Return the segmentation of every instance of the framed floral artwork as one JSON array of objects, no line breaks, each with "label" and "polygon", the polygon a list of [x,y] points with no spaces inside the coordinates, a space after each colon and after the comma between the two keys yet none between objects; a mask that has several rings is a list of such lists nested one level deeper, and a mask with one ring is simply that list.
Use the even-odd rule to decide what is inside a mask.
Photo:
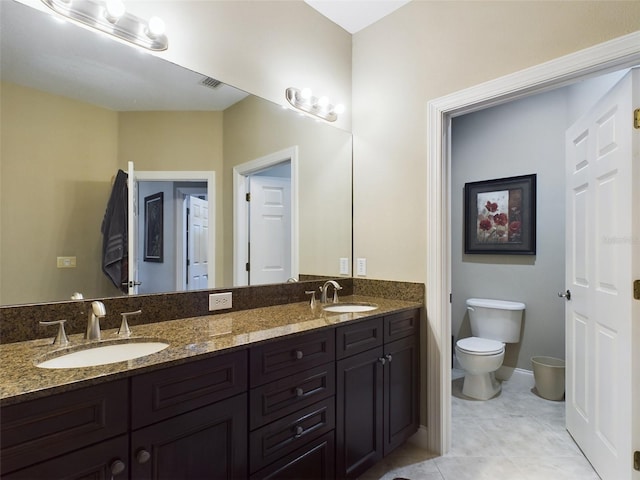
[{"label": "framed floral artwork", "polygon": [[464,189],[465,221],[464,250],[466,254],[497,254],[536,255],[536,174],[467,183]]},{"label": "framed floral artwork", "polygon": [[154,262],[163,263],[163,191],[144,198],[144,207],[145,211],[144,222],[144,256],[143,260],[146,262]]}]

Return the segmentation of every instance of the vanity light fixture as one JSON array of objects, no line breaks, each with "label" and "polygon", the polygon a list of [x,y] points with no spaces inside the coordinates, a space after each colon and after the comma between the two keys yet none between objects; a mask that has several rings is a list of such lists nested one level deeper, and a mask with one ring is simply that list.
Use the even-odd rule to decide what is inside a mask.
[{"label": "vanity light fixture", "polygon": [[345,109],[343,104],[333,105],[327,97],[315,97],[309,88],[299,89],[290,87],[286,89],[285,94],[287,101],[295,108],[310,115],[317,117],[330,122],[336,121],[339,114],[344,113]]},{"label": "vanity light fixture", "polygon": [[168,49],[168,40],[164,32],[164,22],[157,17],[152,17],[148,22],[134,15],[127,12],[122,0],[42,0],[44,4],[59,14],[87,26],[150,50],[159,51]]}]

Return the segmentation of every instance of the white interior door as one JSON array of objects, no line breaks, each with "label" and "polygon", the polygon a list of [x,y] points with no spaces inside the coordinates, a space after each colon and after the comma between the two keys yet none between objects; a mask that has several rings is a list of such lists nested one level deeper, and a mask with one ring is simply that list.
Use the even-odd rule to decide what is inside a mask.
[{"label": "white interior door", "polygon": [[137,187],[138,185],[135,173],[134,162],[128,162],[128,254],[128,294],[133,295],[138,293],[138,287],[140,284],[138,280],[138,266],[137,261],[138,257],[137,252],[138,243],[137,239],[138,221],[138,200]]},{"label": "white interior door", "polygon": [[291,258],[291,182],[289,178],[273,177],[255,175],[249,177],[250,189],[249,216],[249,262],[250,266],[249,279],[251,285],[265,284],[286,282],[288,278],[292,277]]},{"label": "white interior door", "polygon": [[637,367],[632,367],[632,282],[633,234],[632,201],[633,173],[632,140],[639,135],[633,132],[632,117],[632,87],[638,88],[638,74],[631,72],[566,132],[567,219],[566,244],[567,263],[566,284],[571,296],[566,303],[566,387],[566,414],[567,428],[603,480],[623,480],[632,478],[632,416],[634,407],[632,403],[632,369]]},{"label": "white interior door", "polygon": [[191,195],[189,198],[188,233],[188,258],[189,262],[188,267],[189,276],[188,285],[188,290],[206,289],[208,286],[208,252],[207,245],[209,222],[209,212],[208,201]]}]

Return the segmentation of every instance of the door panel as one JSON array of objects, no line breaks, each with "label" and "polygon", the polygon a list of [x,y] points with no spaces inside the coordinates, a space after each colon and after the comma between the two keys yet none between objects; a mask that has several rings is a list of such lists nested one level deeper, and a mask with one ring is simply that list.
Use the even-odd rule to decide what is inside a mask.
[{"label": "door panel", "polygon": [[209,214],[208,201],[190,195],[189,200],[190,209],[189,212],[188,248],[189,268],[189,279],[188,290],[208,289],[208,251],[207,246],[209,222],[208,220]]},{"label": "door panel", "polygon": [[566,302],[567,334],[567,428],[603,480],[622,480],[632,478],[631,440],[632,396],[632,294],[632,209],[632,85],[638,82],[637,73],[631,72],[567,131],[566,141],[567,217],[566,247],[567,259],[567,288],[571,290],[571,300]]}]

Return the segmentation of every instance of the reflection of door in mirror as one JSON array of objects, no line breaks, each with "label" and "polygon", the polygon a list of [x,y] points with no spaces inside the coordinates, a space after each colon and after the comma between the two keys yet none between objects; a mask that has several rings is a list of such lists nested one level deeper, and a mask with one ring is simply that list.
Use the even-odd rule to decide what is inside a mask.
[{"label": "reflection of door in mirror", "polygon": [[138,293],[152,293],[180,291],[213,288],[215,281],[215,262],[211,260],[214,247],[215,223],[212,216],[214,200],[214,172],[164,171],[135,171],[139,206],[144,197],[162,192],[164,200],[163,229],[164,256],[162,262],[144,262],[143,250],[144,215],[139,214],[136,227],[140,237],[136,251],[131,254],[130,258],[137,258],[137,278],[139,282]]},{"label": "reflection of door in mirror", "polygon": [[297,278],[299,274],[298,224],[297,147],[293,147],[238,165],[234,169],[234,285],[259,285],[285,282],[291,278]]}]

